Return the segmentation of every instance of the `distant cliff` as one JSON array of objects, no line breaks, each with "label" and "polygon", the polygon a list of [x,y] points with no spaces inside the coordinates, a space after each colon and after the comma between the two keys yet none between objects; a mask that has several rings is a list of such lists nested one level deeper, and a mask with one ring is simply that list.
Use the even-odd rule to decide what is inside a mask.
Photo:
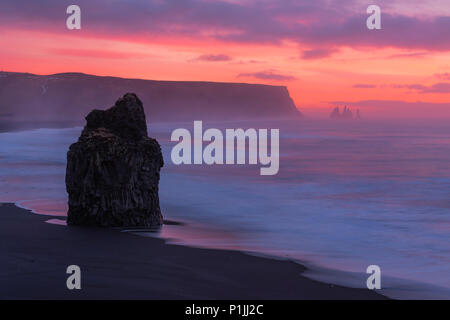
[{"label": "distant cliff", "polygon": [[164,81],[129,79],[96,76],[77,73],[66,73],[43,76],[23,73],[0,72],[0,122],[19,121],[35,123],[61,123],[70,122],[83,123],[86,113],[94,108],[104,108],[113,104],[119,93],[124,92],[135,92],[147,106],[145,112],[150,115],[148,121],[234,120],[239,119],[264,119],[301,117],[286,87],[255,84],[176,81]]}]

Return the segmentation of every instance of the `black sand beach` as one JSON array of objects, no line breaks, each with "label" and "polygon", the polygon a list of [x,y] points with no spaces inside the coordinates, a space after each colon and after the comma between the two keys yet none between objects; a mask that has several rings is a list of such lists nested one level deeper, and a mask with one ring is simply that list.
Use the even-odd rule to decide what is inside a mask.
[{"label": "black sand beach", "polygon": [[[220,250],[200,249],[167,244],[161,239],[143,237],[108,229],[77,227],[68,227],[44,223],[51,217],[34,214],[11,204],[0,204],[0,299],[386,299],[382,296],[366,289],[354,289],[331,285],[311,280],[303,276],[304,267],[296,263],[252,256],[240,252]],[[67,290],[66,285],[66,267],[73,264],[81,267],[81,290]]]}]

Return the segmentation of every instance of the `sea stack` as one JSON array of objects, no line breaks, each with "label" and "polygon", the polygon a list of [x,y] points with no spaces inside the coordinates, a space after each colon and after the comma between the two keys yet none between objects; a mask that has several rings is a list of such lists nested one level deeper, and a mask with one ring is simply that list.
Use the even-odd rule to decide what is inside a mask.
[{"label": "sea stack", "polygon": [[93,110],[86,117],[87,122],[77,142],[71,145],[67,154],[66,187],[69,198],[68,203],[69,207],[67,221],[68,225],[80,225],[110,227],[150,227],[162,225],[162,216],[159,203],[158,188],[160,176],[160,169],[163,165],[163,159],[159,143],[154,139],[148,137],[146,120],[143,105],[135,93],[127,93],[121,98],[117,100],[114,106],[106,110]]}]

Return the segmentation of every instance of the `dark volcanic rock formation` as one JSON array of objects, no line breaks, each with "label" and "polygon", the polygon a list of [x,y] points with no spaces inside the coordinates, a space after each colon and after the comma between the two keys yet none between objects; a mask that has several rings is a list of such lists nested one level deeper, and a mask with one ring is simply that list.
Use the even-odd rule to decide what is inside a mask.
[{"label": "dark volcanic rock formation", "polygon": [[115,105],[107,110],[92,110],[86,118],[87,122],[78,141],[70,146],[67,156],[66,187],[69,197],[69,207],[67,223],[73,225],[87,225],[123,227],[128,226],[141,226],[148,227],[162,224],[162,215],[160,209],[158,193],[158,186],[160,175],[160,168],[164,165],[160,146],[156,140],[148,137],[145,115],[142,103],[135,94],[127,93],[117,101]]},{"label": "dark volcanic rock formation", "polygon": [[[335,107],[331,113],[330,116],[331,119],[354,119],[352,110],[346,106],[345,105],[341,114],[339,108],[340,107]],[[360,115],[359,110],[358,108],[356,114],[356,119],[360,119]]]}]

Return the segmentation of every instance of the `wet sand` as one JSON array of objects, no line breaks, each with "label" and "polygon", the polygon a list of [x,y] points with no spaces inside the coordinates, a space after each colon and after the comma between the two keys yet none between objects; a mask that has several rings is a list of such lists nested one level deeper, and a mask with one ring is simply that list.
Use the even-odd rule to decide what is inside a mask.
[{"label": "wet sand", "polygon": [[[34,214],[11,204],[0,204],[0,299],[385,299],[385,297],[366,289],[355,289],[321,283],[302,276],[305,267],[297,263],[253,256],[237,251],[192,248],[183,246],[166,244],[162,239],[143,237],[110,229],[66,226],[44,223],[52,217]],[[66,267],[74,264],[81,268],[81,290],[68,290],[66,286]]]}]

